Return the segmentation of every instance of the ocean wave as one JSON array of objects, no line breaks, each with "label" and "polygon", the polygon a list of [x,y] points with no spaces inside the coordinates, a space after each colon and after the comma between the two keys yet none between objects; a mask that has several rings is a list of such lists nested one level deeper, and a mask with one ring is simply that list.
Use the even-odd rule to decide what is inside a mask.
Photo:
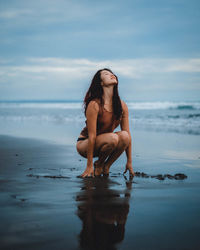
[{"label": "ocean wave", "polygon": [[[83,102],[74,102],[66,101],[60,102],[52,101],[54,102],[40,101],[25,101],[27,102],[22,101],[14,102],[13,101],[7,102],[2,102],[4,101],[0,102],[0,109],[6,108],[7,109],[19,108],[19,109],[23,108],[28,109],[28,108],[41,109],[67,109],[65,110],[72,109],[82,109],[83,107]],[[128,101],[130,102],[126,102],[129,109],[132,110],[164,110],[162,109],[169,110],[200,110],[200,102],[132,102]]]},{"label": "ocean wave", "polygon": [[191,119],[200,118],[200,114],[198,113],[196,114],[190,114],[176,115],[168,115],[167,117],[171,119],[183,119],[181,118],[187,119]]},{"label": "ocean wave", "polygon": [[190,114],[189,113],[188,118],[195,118],[200,117],[200,114]]},{"label": "ocean wave", "polygon": [[61,116],[43,115],[9,115],[7,116],[0,116],[0,121],[2,121],[3,123],[4,120],[7,121],[21,122],[26,121],[33,121],[39,122],[37,121],[44,122],[51,122],[58,123],[62,124],[72,122],[82,122],[84,121],[84,117],[82,116]]},{"label": "ocean wave", "polygon": [[134,128],[139,129],[149,130],[160,131],[172,132],[181,133],[187,134],[200,135],[200,123],[199,119],[197,120],[190,120],[182,118],[178,120],[174,121],[174,119],[168,119],[150,118],[131,118],[131,122],[132,122]]},{"label": "ocean wave", "polygon": [[186,109],[195,110],[200,110],[200,102],[190,102],[192,103],[186,102],[127,102],[128,107],[129,109],[138,110],[159,110],[163,109],[168,110],[173,109],[182,110]]},{"label": "ocean wave", "polygon": [[177,119],[181,117],[180,115],[168,115],[168,118]]},{"label": "ocean wave", "polygon": [[84,105],[80,102],[0,102],[0,108],[26,108],[24,109],[30,108],[47,109],[81,109],[83,106]]},{"label": "ocean wave", "polygon": [[[193,105],[179,105],[176,107],[175,108],[176,109],[182,110],[185,109],[194,110],[198,109],[197,106]],[[169,109],[175,109],[173,108],[171,108]]]}]

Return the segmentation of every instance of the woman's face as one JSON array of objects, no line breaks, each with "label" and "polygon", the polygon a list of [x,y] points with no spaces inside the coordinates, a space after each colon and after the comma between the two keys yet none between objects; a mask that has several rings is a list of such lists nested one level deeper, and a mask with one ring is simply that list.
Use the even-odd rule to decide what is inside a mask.
[{"label": "woman's face", "polygon": [[117,80],[116,76],[114,74],[107,70],[102,70],[100,74],[101,74],[101,78],[102,82],[101,80],[101,85],[104,86],[114,85],[118,83]]}]

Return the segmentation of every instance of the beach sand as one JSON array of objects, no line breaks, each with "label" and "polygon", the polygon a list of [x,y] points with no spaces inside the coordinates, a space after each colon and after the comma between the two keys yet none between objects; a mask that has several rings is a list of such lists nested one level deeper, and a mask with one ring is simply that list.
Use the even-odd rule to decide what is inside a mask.
[{"label": "beach sand", "polygon": [[[199,156],[196,152],[197,146],[196,136],[188,136],[170,134],[165,135],[161,133],[155,137],[154,132],[139,132],[134,134],[134,142],[137,146],[134,155],[134,170],[146,173],[150,175],[184,173],[188,177],[183,180],[147,178],[137,177],[130,180],[128,174],[125,178],[123,175],[125,159],[124,155],[112,166],[109,178],[80,179],[76,177],[82,173],[86,165],[86,160],[80,157],[77,153],[74,145],[67,145],[41,140],[8,136],[4,135],[0,136],[0,238],[0,249],[43,249],[124,249],[200,249],[200,243],[200,207]],[[165,150],[161,150],[163,141],[165,144]],[[186,143],[191,152],[185,148]]]}]

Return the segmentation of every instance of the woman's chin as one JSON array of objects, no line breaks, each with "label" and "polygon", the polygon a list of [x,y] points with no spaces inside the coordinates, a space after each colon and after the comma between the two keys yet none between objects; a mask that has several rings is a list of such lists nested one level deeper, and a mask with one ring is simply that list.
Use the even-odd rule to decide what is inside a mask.
[{"label": "woman's chin", "polygon": [[111,84],[116,85],[119,83],[117,81],[113,81],[112,83],[111,81]]},{"label": "woman's chin", "polygon": [[112,82],[104,84],[103,83],[102,87],[106,87],[118,85],[116,84],[118,83]]}]

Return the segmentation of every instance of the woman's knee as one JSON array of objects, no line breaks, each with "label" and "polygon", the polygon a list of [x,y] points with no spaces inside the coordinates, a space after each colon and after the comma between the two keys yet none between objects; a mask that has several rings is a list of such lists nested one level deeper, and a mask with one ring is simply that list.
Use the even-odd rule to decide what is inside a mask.
[{"label": "woman's knee", "polygon": [[105,141],[103,146],[104,150],[107,150],[116,148],[118,144],[119,139],[117,134],[113,133],[110,133],[107,137]]},{"label": "woman's knee", "polygon": [[109,142],[108,140],[109,145],[110,145],[115,148],[118,144],[119,140],[119,138],[117,134],[113,133],[110,135]]},{"label": "woman's knee", "polygon": [[130,134],[126,131],[121,131],[118,133],[120,145],[121,144],[124,146],[128,146],[131,140],[131,138]]},{"label": "woman's knee", "polygon": [[86,150],[81,146],[83,145],[80,145],[79,141],[76,145],[76,149],[77,151],[82,157],[87,158],[87,150]]},{"label": "woman's knee", "polygon": [[96,141],[95,148],[95,152],[93,153],[97,156],[98,156],[100,152],[104,152],[108,151],[113,150],[117,147],[118,143],[118,135],[117,135],[114,133],[106,133],[104,134],[98,135]]}]

